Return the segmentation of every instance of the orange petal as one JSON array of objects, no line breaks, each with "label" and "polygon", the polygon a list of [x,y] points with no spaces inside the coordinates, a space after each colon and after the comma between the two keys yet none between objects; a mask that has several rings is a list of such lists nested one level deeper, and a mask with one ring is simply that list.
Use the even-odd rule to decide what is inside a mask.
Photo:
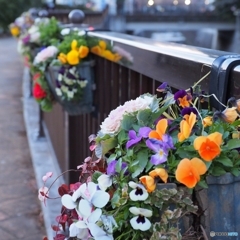
[{"label": "orange petal", "polygon": [[218,144],[215,143],[215,142],[208,139],[204,142],[203,142],[199,150],[199,153],[203,160],[204,159],[206,161],[210,161],[212,160],[220,154],[221,150]]},{"label": "orange petal", "polygon": [[83,44],[79,49],[79,56],[80,58],[84,58],[88,55],[89,51],[89,48],[87,46],[83,46]]},{"label": "orange petal", "polygon": [[157,177],[161,177],[160,178],[164,183],[166,183],[168,178],[168,174],[166,170],[162,168],[157,168],[155,169],[150,172],[149,171],[149,175],[153,178]]},{"label": "orange petal", "polygon": [[161,140],[161,139],[158,133],[154,130],[152,130],[149,134],[149,138],[153,138]]},{"label": "orange petal", "polygon": [[185,185],[189,188],[191,188],[195,187],[195,186],[200,179],[199,173],[198,172],[191,163],[192,162],[188,159],[186,158],[182,160],[181,159],[180,163],[179,163],[175,174],[176,176],[176,180]]},{"label": "orange petal", "polygon": [[155,190],[156,186],[155,179],[150,176],[143,176],[139,178],[139,179],[145,187],[148,192],[153,192]]},{"label": "orange petal", "polygon": [[201,137],[197,137],[194,141],[193,145],[195,149],[195,150],[199,150],[203,142],[205,142],[207,138],[206,136],[199,136]]},{"label": "orange petal", "polygon": [[192,166],[198,171],[199,175],[202,175],[206,173],[207,169],[207,168],[205,164],[201,159],[197,158],[192,158],[191,161]]},{"label": "orange petal", "polygon": [[164,118],[164,119],[159,120],[156,126],[156,130],[159,134],[161,137],[164,133],[165,135],[166,130],[168,126],[168,122],[167,119]]},{"label": "orange petal", "polygon": [[222,138],[222,134],[218,132],[213,132],[215,133],[210,134],[207,138],[211,140],[212,141],[213,141],[218,145],[220,146],[221,145],[223,141]]},{"label": "orange petal", "polygon": [[188,122],[191,130],[192,130],[193,127],[196,122],[196,116],[197,118],[196,113],[195,115],[192,111],[191,114],[190,114]]},{"label": "orange petal", "polygon": [[224,120],[225,120],[230,123],[234,122],[237,118],[238,116],[238,114],[236,110],[238,108],[234,107],[231,107],[233,108],[228,108],[223,111],[224,117],[225,115]]}]

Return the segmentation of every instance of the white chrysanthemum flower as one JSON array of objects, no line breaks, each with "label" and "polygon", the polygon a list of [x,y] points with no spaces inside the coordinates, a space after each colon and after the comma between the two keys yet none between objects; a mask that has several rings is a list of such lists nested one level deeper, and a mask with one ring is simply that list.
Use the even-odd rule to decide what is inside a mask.
[{"label": "white chrysanthemum flower", "polygon": [[134,207],[132,207],[128,210],[133,214],[138,216],[132,218],[130,221],[131,226],[136,230],[146,231],[150,229],[151,225],[151,222],[146,218],[152,216],[152,211],[147,209],[140,208]]}]

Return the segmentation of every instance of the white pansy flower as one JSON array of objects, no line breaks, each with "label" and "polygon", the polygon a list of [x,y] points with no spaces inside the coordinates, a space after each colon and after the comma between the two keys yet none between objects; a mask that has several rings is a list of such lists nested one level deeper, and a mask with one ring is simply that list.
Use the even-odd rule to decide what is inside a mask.
[{"label": "white pansy flower", "polygon": [[85,88],[88,82],[87,80],[83,80],[85,81],[80,81],[79,84],[81,88]]},{"label": "white pansy flower", "polygon": [[69,85],[73,85],[73,80],[68,78],[64,78],[64,82],[68,84]]},{"label": "white pansy flower", "polygon": [[130,192],[130,194],[129,195],[131,200],[134,201],[143,201],[147,199],[148,197],[148,193],[144,186],[142,184],[138,184],[132,181],[130,181],[129,184],[130,187],[134,189]]},{"label": "white pansy flower", "polygon": [[55,88],[56,93],[58,96],[62,96],[62,92],[60,88]]},{"label": "white pansy flower", "polygon": [[87,239],[88,235],[89,237],[89,233],[90,232],[86,231],[86,229],[81,229],[77,227],[75,222],[74,222],[70,225],[69,230],[69,237],[77,237],[79,239]]},{"label": "white pansy flower", "polygon": [[67,94],[68,98],[73,98],[74,96],[74,92],[72,91],[68,91]]},{"label": "white pansy flower", "polygon": [[67,87],[63,85],[61,87],[62,92],[63,92],[67,93],[68,91],[68,87]]},{"label": "white pansy flower", "polygon": [[90,183],[85,184],[87,183],[82,184],[79,188],[79,191],[81,195],[81,197],[93,204],[95,207],[99,208],[103,208],[108,202],[110,198],[110,196],[107,192],[100,190],[98,190],[98,185],[92,182],[88,182]]},{"label": "white pansy flower", "polygon": [[146,231],[150,229],[151,225],[151,222],[146,218],[152,216],[152,211],[147,209],[140,208],[134,207],[132,207],[128,210],[133,214],[138,216],[132,218],[130,221],[131,226],[136,230]]},{"label": "white pansy flower", "polygon": [[70,32],[70,28],[65,28],[61,30],[61,35],[68,35]]},{"label": "white pansy flower", "polygon": [[86,33],[87,32],[83,30],[79,30],[81,31],[78,31],[78,35],[80,36],[84,36]]},{"label": "white pansy flower", "polygon": [[104,191],[109,187],[112,185],[112,177],[106,174],[103,174],[97,179],[99,188]]},{"label": "white pansy flower", "polygon": [[60,83],[63,79],[63,75],[62,74],[58,74],[58,81],[60,81]]}]

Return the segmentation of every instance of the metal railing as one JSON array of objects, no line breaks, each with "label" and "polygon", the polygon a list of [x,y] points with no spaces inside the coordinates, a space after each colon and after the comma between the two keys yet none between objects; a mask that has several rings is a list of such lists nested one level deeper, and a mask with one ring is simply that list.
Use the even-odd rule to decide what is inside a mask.
[{"label": "metal railing", "polygon": [[[85,158],[91,154],[89,150],[88,139],[89,135],[97,133],[101,123],[111,110],[128,100],[133,99],[144,93],[148,93],[156,94],[156,89],[162,82],[166,82],[175,89],[186,89],[210,72],[212,64],[220,57],[232,55],[237,56],[236,54],[170,43],[163,43],[143,38],[119,33],[107,32],[88,32],[89,36],[101,39],[109,43],[113,46],[119,47],[133,59],[132,63],[128,65],[122,65],[95,55],[96,64],[95,69],[95,79],[96,89],[94,92],[94,101],[95,111],[89,114],[77,116],[70,116],[58,105],[54,105],[54,110],[50,113],[44,113],[44,121],[47,128],[58,160],[63,171],[69,168],[73,168],[82,163]],[[235,96],[240,99],[240,66],[232,67],[229,77],[229,81],[227,95]],[[209,90],[210,74],[201,84],[202,90]],[[77,181],[78,177],[71,174],[70,182]]]}]

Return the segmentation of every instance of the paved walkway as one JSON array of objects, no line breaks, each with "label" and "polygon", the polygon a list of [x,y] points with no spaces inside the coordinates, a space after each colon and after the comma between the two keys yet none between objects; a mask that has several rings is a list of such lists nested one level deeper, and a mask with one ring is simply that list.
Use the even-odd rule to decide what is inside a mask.
[{"label": "paved walkway", "polygon": [[37,197],[37,188],[25,130],[22,107],[22,86],[23,64],[19,55],[16,50],[16,40],[12,38],[0,38],[0,240],[42,240],[45,235],[45,231],[43,223],[40,204]]}]

